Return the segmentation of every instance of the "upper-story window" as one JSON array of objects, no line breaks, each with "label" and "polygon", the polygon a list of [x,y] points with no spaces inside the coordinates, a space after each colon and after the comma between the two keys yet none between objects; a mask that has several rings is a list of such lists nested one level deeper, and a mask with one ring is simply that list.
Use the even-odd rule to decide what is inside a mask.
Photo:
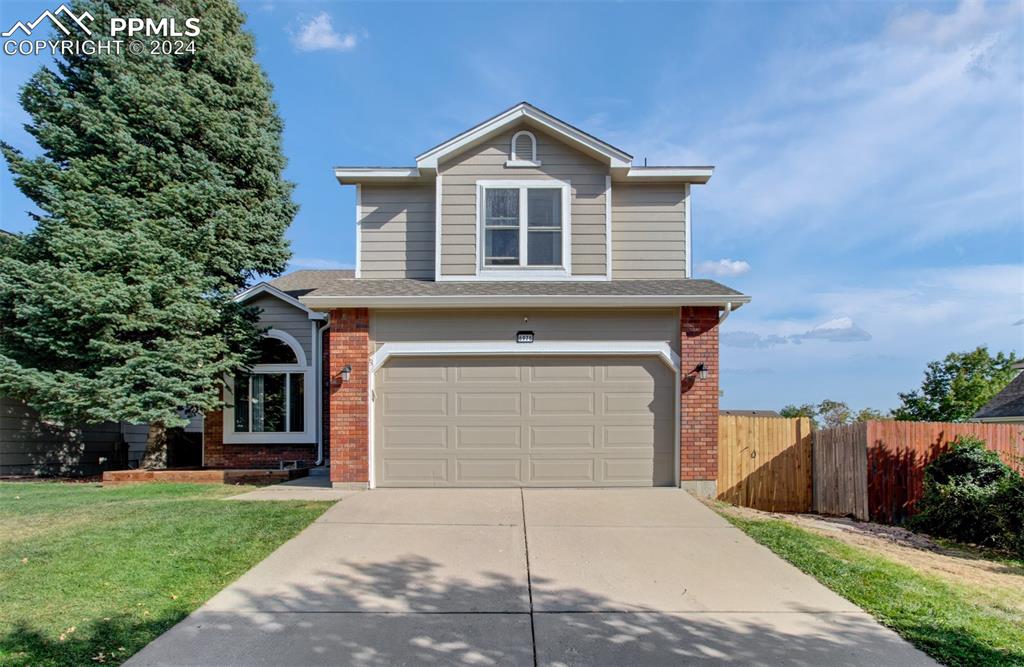
[{"label": "upper-story window", "polygon": [[510,158],[506,163],[506,167],[537,167],[542,164],[537,158],[537,143],[536,138],[532,132],[523,130],[513,134],[510,144]]},{"label": "upper-story window", "polygon": [[568,187],[565,183],[540,181],[518,182],[484,182],[480,184],[482,245],[482,265],[486,268],[546,267],[551,268],[567,266],[565,235],[567,227]]}]

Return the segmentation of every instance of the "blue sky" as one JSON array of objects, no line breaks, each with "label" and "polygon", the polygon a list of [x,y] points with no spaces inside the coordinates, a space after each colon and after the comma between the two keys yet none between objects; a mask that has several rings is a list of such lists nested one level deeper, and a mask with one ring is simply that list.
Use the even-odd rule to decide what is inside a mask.
[{"label": "blue sky", "polygon": [[[856,407],[892,408],[899,392],[917,387],[926,362],[984,343],[997,350],[1023,350],[1024,288],[1024,3],[788,3],[414,4],[256,0],[242,3],[285,123],[284,145],[301,210],[290,232],[296,268],[348,267],[354,262],[354,192],[332,180],[334,165],[411,165],[416,153],[524,99],[654,164],[715,164],[711,184],[693,189],[693,227],[696,276],[712,277],[752,295],[754,301],[730,317],[722,331],[723,407],[775,409],[786,403],[841,399]],[[0,138],[32,152],[16,92],[41,60],[3,56],[0,60]],[[29,206],[5,171],[0,180],[2,228],[27,232]],[[54,3],[5,1],[0,6],[0,26],[33,17]]]}]

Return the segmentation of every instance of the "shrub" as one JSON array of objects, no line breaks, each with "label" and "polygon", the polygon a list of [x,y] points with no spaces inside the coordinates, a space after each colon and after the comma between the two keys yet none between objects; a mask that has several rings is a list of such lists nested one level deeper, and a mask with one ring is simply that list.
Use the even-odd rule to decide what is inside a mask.
[{"label": "shrub", "polygon": [[909,520],[910,527],[935,535],[978,544],[1012,550],[1024,556],[1024,478],[1002,462],[996,452],[986,449],[984,441],[974,436],[961,436],[954,442],[949,451],[941,455],[926,467],[923,497],[917,505],[918,513]]},{"label": "shrub", "polygon": [[998,490],[993,500],[993,512],[996,518],[997,526],[1003,538],[1003,546],[1024,557],[1024,476],[1011,473],[999,486]]}]

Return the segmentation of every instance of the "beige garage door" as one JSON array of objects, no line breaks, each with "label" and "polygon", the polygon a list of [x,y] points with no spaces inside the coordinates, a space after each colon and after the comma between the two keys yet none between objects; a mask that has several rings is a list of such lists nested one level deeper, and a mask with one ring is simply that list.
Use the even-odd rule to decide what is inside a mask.
[{"label": "beige garage door", "polygon": [[674,481],[674,373],[656,357],[482,357],[422,358],[391,358],[377,374],[375,392],[375,468],[377,486],[445,486],[468,487],[495,486],[636,486],[671,485]]}]

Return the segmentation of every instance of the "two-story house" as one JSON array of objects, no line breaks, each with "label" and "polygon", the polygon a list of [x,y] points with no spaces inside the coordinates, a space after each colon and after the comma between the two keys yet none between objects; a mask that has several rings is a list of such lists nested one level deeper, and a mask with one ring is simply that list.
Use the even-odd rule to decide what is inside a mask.
[{"label": "two-story house", "polygon": [[631,155],[524,102],[420,154],[408,168],[346,167],[334,169],[340,185],[356,187],[356,271],[299,271],[247,290],[238,300],[261,307],[266,334],[261,364],[228,384],[224,414],[207,415],[204,463],[211,466],[276,466],[279,460],[329,461],[331,480],[340,487],[677,486],[713,493],[717,467],[720,322],[750,297],[715,282],[692,278],[691,188],[709,181],[712,167],[634,166]]}]

